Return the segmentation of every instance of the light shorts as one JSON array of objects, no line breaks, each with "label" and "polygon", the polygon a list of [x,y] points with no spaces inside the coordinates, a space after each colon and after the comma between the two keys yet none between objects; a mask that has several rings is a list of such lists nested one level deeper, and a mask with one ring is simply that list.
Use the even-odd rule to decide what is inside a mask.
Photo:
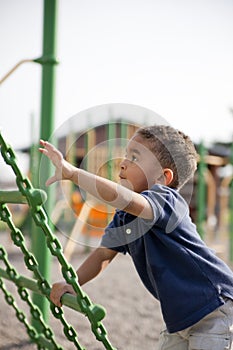
[{"label": "light shorts", "polygon": [[230,299],[226,299],[225,304],[220,307],[205,317],[197,323],[190,327],[176,333],[169,334],[167,330],[163,330],[160,334],[158,350],[233,350],[233,301]]}]

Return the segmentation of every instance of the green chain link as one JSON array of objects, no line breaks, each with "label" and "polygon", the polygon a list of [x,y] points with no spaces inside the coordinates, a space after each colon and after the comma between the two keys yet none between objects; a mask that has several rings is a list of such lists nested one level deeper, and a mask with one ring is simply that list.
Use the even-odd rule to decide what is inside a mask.
[{"label": "green chain link", "polygon": [[14,267],[10,263],[7,257],[7,253],[3,246],[0,246],[0,260],[2,260],[5,266],[6,270],[5,270],[10,280],[16,284],[18,293],[21,298],[29,307],[31,316],[40,323],[43,331],[44,336],[38,334],[36,330],[30,325],[25,314],[18,307],[12,294],[8,292],[3,281],[0,277],[0,286],[5,296],[6,302],[15,309],[16,316],[21,323],[23,323],[31,340],[38,345],[39,349],[47,349],[62,350],[62,347],[57,345],[54,336],[53,332],[45,323],[43,319],[42,313],[38,307],[34,305],[26,288],[19,285],[18,280],[20,276]]},{"label": "green chain link", "polygon": [[[105,315],[105,310],[100,306],[92,303],[87,294],[83,292],[78,282],[76,273],[72,267],[67,261],[62,252],[62,245],[52,232],[48,224],[48,218],[42,204],[44,199],[42,197],[40,191],[34,189],[29,179],[23,176],[18,166],[16,156],[13,150],[4,140],[0,133],[0,143],[2,156],[7,164],[11,166],[16,176],[16,183],[21,193],[27,200],[28,204],[31,208],[32,216],[37,226],[40,226],[46,237],[47,245],[52,255],[56,257],[61,265],[63,277],[73,288],[77,295],[76,299],[82,313],[87,316],[91,324],[92,331],[95,335],[97,340],[101,341],[107,350],[116,350],[111,344],[107,336],[107,331],[101,322]],[[5,221],[11,230],[11,236],[13,241],[21,250],[24,255],[24,260],[28,269],[33,272],[38,282],[38,286],[41,292],[49,301],[49,296],[50,286],[40,273],[37,261],[31,252],[29,252],[26,246],[23,234],[13,223],[11,213],[5,204],[0,204],[0,215],[2,220]],[[63,331],[67,338],[74,343],[79,350],[84,350],[78,342],[76,333],[72,326],[67,324],[61,309],[50,303],[51,310],[54,316],[60,320],[63,325]]]},{"label": "green chain link", "polygon": [[[0,204],[0,217],[2,221],[6,222],[8,226],[11,230],[11,237],[13,242],[19,247],[23,254],[24,258],[25,264],[29,270],[33,272],[36,278],[38,287],[42,295],[43,295],[50,301],[49,298],[50,291],[51,289],[47,281],[43,277],[40,272],[38,264],[35,258],[32,253],[28,251],[24,237],[21,231],[17,228],[15,226],[12,220],[12,216],[10,211],[6,204]],[[74,329],[69,325],[65,319],[63,311],[50,302],[50,307],[51,310],[54,316],[59,319],[63,326],[64,333],[68,339],[70,341],[74,343],[77,349],[81,350],[85,350],[79,343],[77,335]],[[17,275],[14,269],[9,268],[10,264],[9,262],[5,264],[8,268],[6,270],[10,280],[12,280],[17,286]],[[42,324],[42,320],[35,316],[37,315],[37,311],[32,311],[34,310],[31,306],[31,313],[33,318],[39,321],[42,326],[42,330],[48,329],[48,327]],[[40,338],[31,337],[31,333],[28,333],[31,338],[36,344],[40,346],[41,340]],[[0,249],[0,258],[6,256]],[[50,349],[51,347],[48,347],[44,349]],[[55,348],[53,346],[52,349],[57,349]],[[34,309],[37,310],[38,308]]]}]

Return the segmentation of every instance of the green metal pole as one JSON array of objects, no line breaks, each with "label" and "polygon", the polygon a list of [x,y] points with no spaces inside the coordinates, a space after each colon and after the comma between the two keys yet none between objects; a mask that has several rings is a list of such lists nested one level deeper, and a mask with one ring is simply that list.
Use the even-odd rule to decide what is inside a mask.
[{"label": "green metal pole", "polygon": [[[54,128],[54,99],[55,77],[55,70],[57,62],[55,57],[56,53],[56,37],[57,15],[57,0],[44,0],[44,13],[43,36],[43,56],[35,61],[42,65],[42,84],[41,113],[40,137],[45,140],[51,139]],[[34,226],[33,225],[32,242],[32,250],[38,262],[41,274],[48,280],[50,280],[50,272],[51,256],[47,247],[45,238],[41,230]],[[38,181],[38,186],[46,191],[48,199],[45,205],[45,208],[49,218],[51,213],[54,202],[54,187],[45,188],[45,181],[52,175],[53,171],[51,163],[43,156],[39,162],[39,168],[37,174],[38,178],[34,182]],[[35,294],[33,296],[33,302],[40,308],[46,322],[49,317],[49,305],[47,299]],[[33,325],[40,333],[40,326],[39,323]]]},{"label": "green metal pole", "polygon": [[[20,191],[16,191],[12,190],[14,191],[0,191],[0,203],[5,203],[24,204],[28,204],[27,199],[26,197],[22,195]],[[37,197],[38,198],[38,202],[43,203],[46,201],[47,197],[46,193],[43,191],[39,189],[35,189],[33,192],[33,197],[35,198]]]},{"label": "green metal pole", "polygon": [[[43,295],[44,298],[50,294],[50,288],[49,288],[45,290],[45,294],[42,293],[36,281],[23,275],[19,275],[16,281],[16,285],[30,290],[37,294],[42,295]],[[81,313],[82,313],[81,307],[79,305],[77,301],[77,297],[73,295],[69,294],[64,294],[62,297],[62,304],[65,305],[70,308]],[[9,276],[7,272],[2,268],[0,266],[0,277],[1,277],[10,281],[12,281]],[[101,306],[96,304],[97,307],[99,311],[99,313],[102,313],[104,317],[106,313],[106,312],[104,308]]]},{"label": "green metal pole", "polygon": [[108,149],[108,154],[107,173],[108,179],[112,180],[113,176],[113,150],[115,146],[116,130],[116,124],[110,120],[108,123],[107,127],[107,131]]},{"label": "green metal pole", "polygon": [[120,143],[121,147],[125,149],[127,142],[127,137],[128,125],[122,118],[120,126],[120,140],[121,138]]},{"label": "green metal pole", "polygon": [[205,178],[206,166],[205,159],[206,151],[203,143],[201,141],[199,148],[199,153],[200,159],[198,167],[198,171],[197,190],[197,225],[198,231],[201,237],[204,238],[204,226],[206,210],[206,185]]}]

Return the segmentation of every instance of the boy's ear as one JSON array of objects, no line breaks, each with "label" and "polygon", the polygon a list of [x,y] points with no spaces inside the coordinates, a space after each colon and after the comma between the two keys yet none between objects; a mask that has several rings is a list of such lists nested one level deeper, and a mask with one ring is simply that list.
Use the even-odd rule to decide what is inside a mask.
[{"label": "boy's ear", "polygon": [[173,180],[173,172],[170,168],[167,168],[163,169],[163,170],[165,182],[165,185],[168,186],[170,185]]}]

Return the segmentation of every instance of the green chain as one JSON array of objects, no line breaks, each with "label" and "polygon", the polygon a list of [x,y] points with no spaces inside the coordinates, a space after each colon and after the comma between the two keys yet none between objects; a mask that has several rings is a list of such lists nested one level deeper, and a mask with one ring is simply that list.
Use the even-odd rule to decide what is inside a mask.
[{"label": "green chain", "polygon": [[20,322],[24,324],[28,334],[32,341],[37,344],[39,349],[51,349],[62,350],[62,347],[58,346],[55,341],[53,332],[45,323],[41,312],[39,308],[34,305],[27,290],[23,287],[19,285],[18,281],[20,276],[14,267],[10,263],[7,257],[7,253],[2,245],[0,248],[0,260],[2,260],[6,268],[5,272],[6,272],[10,280],[15,283],[19,295],[24,302],[29,306],[30,312],[33,318],[39,322],[43,330],[44,337],[38,334],[34,328],[30,325],[23,311],[19,309],[15,300],[11,293],[7,289],[1,277],[0,280],[0,286],[5,296],[6,301],[15,311],[17,317]]},{"label": "green chain", "polygon": [[[2,155],[6,163],[11,166],[16,176],[16,183],[21,193],[26,199],[31,209],[32,216],[37,226],[40,226],[46,237],[47,245],[52,255],[56,257],[61,265],[63,277],[73,288],[77,295],[76,299],[81,312],[87,316],[91,324],[92,331],[95,335],[97,340],[101,341],[107,350],[116,350],[111,344],[108,339],[106,330],[101,322],[105,315],[105,310],[100,306],[92,303],[87,294],[83,292],[78,282],[76,273],[72,267],[67,261],[62,252],[62,245],[52,232],[48,224],[48,218],[42,204],[44,199],[42,197],[40,191],[34,189],[29,179],[23,176],[17,164],[16,156],[13,150],[4,140],[0,133],[0,143]],[[28,252],[22,232],[14,225],[10,212],[5,204],[1,204],[0,209],[0,213],[1,219],[7,223],[11,230],[11,236],[13,241],[21,250],[24,255],[24,260],[27,267],[35,275],[40,292],[49,299],[50,286],[40,273],[37,261],[31,252]],[[70,341],[74,342],[77,348],[81,350],[84,350],[78,342],[76,333],[73,327],[69,326],[65,320],[62,309],[50,303],[51,310],[54,316],[59,319],[63,325],[63,329],[66,336]]]},{"label": "green chain", "polygon": [[[33,272],[36,278],[39,291],[49,300],[49,296],[51,288],[46,280],[41,275],[39,269],[38,264],[35,258],[32,253],[28,251],[24,237],[21,231],[17,228],[15,226],[12,220],[12,216],[6,204],[0,204],[0,216],[2,221],[6,222],[8,226],[11,230],[11,238],[15,245],[19,247],[23,254],[24,258],[25,264],[29,270]],[[79,344],[76,332],[65,320],[63,311],[59,308],[56,308],[54,304],[50,303],[50,308],[54,316],[59,319],[63,326],[64,333],[68,339],[76,345],[77,349],[82,350],[86,350]],[[8,268],[6,271],[10,279],[17,284],[17,280],[15,276],[14,270]],[[30,338],[40,346],[39,339],[36,342],[36,338],[32,337]],[[32,334],[28,332],[29,336]],[[33,313],[31,317],[34,317]],[[42,329],[46,329],[43,326]],[[4,256],[4,254],[1,255]]]}]

